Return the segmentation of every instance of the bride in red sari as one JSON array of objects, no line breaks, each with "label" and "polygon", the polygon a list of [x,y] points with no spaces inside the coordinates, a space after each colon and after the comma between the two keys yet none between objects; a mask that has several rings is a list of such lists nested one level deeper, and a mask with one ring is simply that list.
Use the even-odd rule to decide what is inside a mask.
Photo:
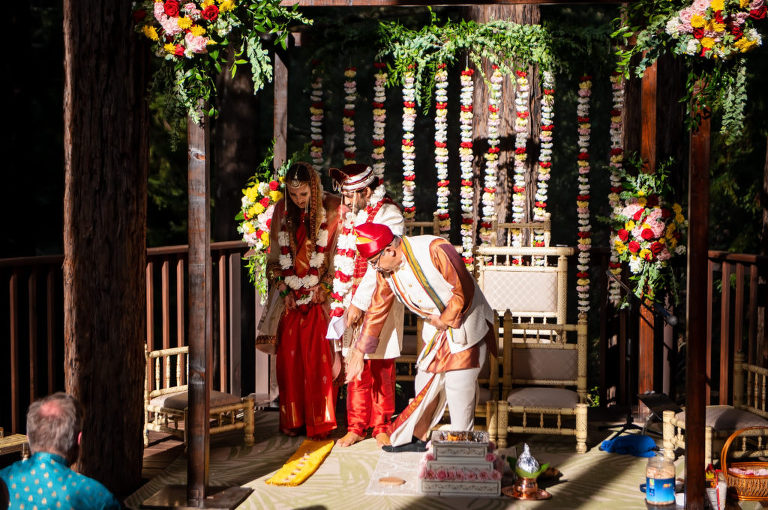
[{"label": "bride in red sari", "polygon": [[[294,436],[300,434],[305,427],[308,438],[324,438],[336,428],[334,379],[340,368],[340,361],[325,336],[328,322],[329,295],[333,279],[333,259],[337,234],[339,197],[323,192],[318,173],[307,163],[299,162],[290,167],[285,178],[287,196],[276,204],[270,228],[271,248],[267,265],[267,276],[280,293],[284,308],[277,327],[276,365],[280,407],[280,429],[284,434]],[[281,313],[279,309],[268,310],[264,313]]]}]

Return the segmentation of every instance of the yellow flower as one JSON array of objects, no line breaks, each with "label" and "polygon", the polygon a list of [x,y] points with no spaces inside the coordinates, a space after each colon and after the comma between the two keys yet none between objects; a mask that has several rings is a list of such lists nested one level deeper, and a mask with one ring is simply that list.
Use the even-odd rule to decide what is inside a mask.
[{"label": "yellow flower", "polygon": [[705,26],[706,22],[705,18],[698,14],[696,14],[691,17],[691,19],[690,23],[693,28],[702,28]]},{"label": "yellow flower", "polygon": [[722,0],[712,0],[711,3],[711,7],[714,11],[718,11],[723,10],[724,6],[724,1]]},{"label": "yellow flower", "polygon": [[674,232],[676,229],[676,227],[674,223],[670,223],[667,227],[666,233],[666,237],[671,238],[674,233]]},{"label": "yellow flower", "polygon": [[190,18],[186,17],[182,17],[178,18],[177,23],[180,29],[184,30],[189,28],[192,26],[193,22]]},{"label": "yellow flower", "polygon": [[616,243],[616,253],[620,255],[627,251],[627,246],[620,242]]},{"label": "yellow flower", "polygon": [[225,12],[230,11],[234,9],[234,1],[230,0],[225,0],[221,2],[220,6],[220,10],[221,12]]},{"label": "yellow flower", "polygon": [[723,32],[727,26],[725,25],[726,24],[714,22],[712,26],[715,31],[718,32]]},{"label": "yellow flower", "polygon": [[255,211],[255,215],[258,215],[264,212],[265,210],[264,206],[260,203],[257,202],[253,207]]},{"label": "yellow flower", "polygon": [[625,223],[625,229],[628,231],[632,231],[630,230],[634,229],[635,225],[634,221],[630,220]]},{"label": "yellow flower", "polygon": [[639,190],[637,193],[637,194],[639,197],[643,197],[645,196],[645,192],[643,190]]},{"label": "yellow flower", "polygon": [[643,250],[642,248],[638,254],[638,255],[640,258],[645,259],[651,253],[649,249],[645,248]]},{"label": "yellow flower", "polygon": [[264,245],[267,246],[269,245],[269,232],[264,231],[261,236],[261,240]]},{"label": "yellow flower", "polygon": [[247,198],[249,202],[255,202],[257,198],[258,194],[258,189],[256,185],[244,190],[244,194],[246,198]]},{"label": "yellow flower", "polygon": [[252,223],[250,221],[244,223],[244,230],[246,234],[250,234],[254,232],[256,230],[255,229]]},{"label": "yellow flower", "polygon": [[675,223],[676,221],[679,225],[680,224],[684,223],[685,220],[682,214],[677,214],[675,217]]},{"label": "yellow flower", "polygon": [[744,36],[733,44],[743,53],[745,53],[757,46],[757,40],[749,40],[745,37]]},{"label": "yellow flower", "polygon": [[269,194],[270,198],[273,202],[277,202],[279,200],[283,197],[283,193],[278,190],[274,190],[276,191],[270,191]]},{"label": "yellow flower", "polygon": [[145,36],[153,41],[158,41],[159,37],[155,28],[154,27],[145,25],[142,29],[143,32]]},{"label": "yellow flower", "polygon": [[191,33],[195,36],[201,36],[206,33],[206,29],[203,27],[199,25],[194,25],[190,30]]},{"label": "yellow flower", "polygon": [[668,244],[670,250],[673,250],[677,245],[678,244],[677,239],[673,238],[670,238]]},{"label": "yellow flower", "polygon": [[742,8],[743,9],[748,7],[750,3],[750,0],[740,0],[739,5],[740,3],[740,8]]},{"label": "yellow flower", "polygon": [[200,10],[203,10],[209,6],[213,5],[215,4],[215,0],[204,0],[201,4],[202,9]]},{"label": "yellow flower", "polygon": [[175,45],[171,43],[166,43],[163,47],[166,52],[170,54],[174,54],[175,52]]},{"label": "yellow flower", "polygon": [[643,207],[645,207],[646,203],[647,203],[647,199],[645,198],[639,198],[637,204]]},{"label": "yellow flower", "polygon": [[713,47],[714,43],[714,39],[706,37],[705,37],[700,40],[700,42],[701,46],[706,49],[710,49]]},{"label": "yellow flower", "polygon": [[676,203],[674,203],[672,207],[673,211],[677,214],[680,214],[682,210],[682,208],[680,204]]}]

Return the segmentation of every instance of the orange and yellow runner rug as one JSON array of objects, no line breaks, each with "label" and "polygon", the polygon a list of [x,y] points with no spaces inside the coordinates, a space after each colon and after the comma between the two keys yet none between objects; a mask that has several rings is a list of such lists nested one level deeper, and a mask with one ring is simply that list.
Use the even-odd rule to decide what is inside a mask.
[{"label": "orange and yellow runner rug", "polygon": [[268,484],[282,486],[296,486],[301,484],[315,472],[323,462],[330,452],[334,445],[335,441],[330,439],[320,440],[315,440],[305,439],[298,449],[278,471],[270,478],[265,482]]}]

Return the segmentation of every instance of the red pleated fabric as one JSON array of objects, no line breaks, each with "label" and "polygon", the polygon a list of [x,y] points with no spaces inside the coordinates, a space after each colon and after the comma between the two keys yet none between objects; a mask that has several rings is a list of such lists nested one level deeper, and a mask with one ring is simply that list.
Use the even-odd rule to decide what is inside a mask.
[{"label": "red pleated fabric", "polygon": [[354,380],[347,385],[347,409],[348,431],[364,437],[367,428],[373,428],[373,437],[381,432],[388,432],[395,406],[395,365],[393,359],[365,359],[360,381]]},{"label": "red pleated fabric", "polygon": [[332,369],[333,358],[329,341],[324,338],[327,328],[327,320],[321,305],[308,305],[299,309],[287,311],[281,320],[278,330],[279,340],[276,363],[280,405],[280,428],[285,431],[292,431],[306,425],[306,432],[309,437],[322,436],[336,428],[335,407],[335,394],[333,386]]}]

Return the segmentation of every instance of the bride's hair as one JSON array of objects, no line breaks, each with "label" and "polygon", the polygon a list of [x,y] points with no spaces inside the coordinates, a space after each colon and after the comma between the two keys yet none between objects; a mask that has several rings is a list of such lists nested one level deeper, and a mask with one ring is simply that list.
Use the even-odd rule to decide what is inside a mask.
[{"label": "bride's hair", "polygon": [[[316,243],[320,225],[319,219],[320,211],[323,206],[323,190],[319,175],[309,163],[303,162],[296,162],[290,166],[285,177],[286,189],[296,188],[308,183],[310,190],[309,208],[307,216],[308,238],[312,240],[313,244]],[[286,215],[287,229],[290,234],[291,245],[295,243],[295,233],[301,220],[302,209],[296,205],[287,192],[286,209]],[[292,246],[294,253],[296,247]]]}]

